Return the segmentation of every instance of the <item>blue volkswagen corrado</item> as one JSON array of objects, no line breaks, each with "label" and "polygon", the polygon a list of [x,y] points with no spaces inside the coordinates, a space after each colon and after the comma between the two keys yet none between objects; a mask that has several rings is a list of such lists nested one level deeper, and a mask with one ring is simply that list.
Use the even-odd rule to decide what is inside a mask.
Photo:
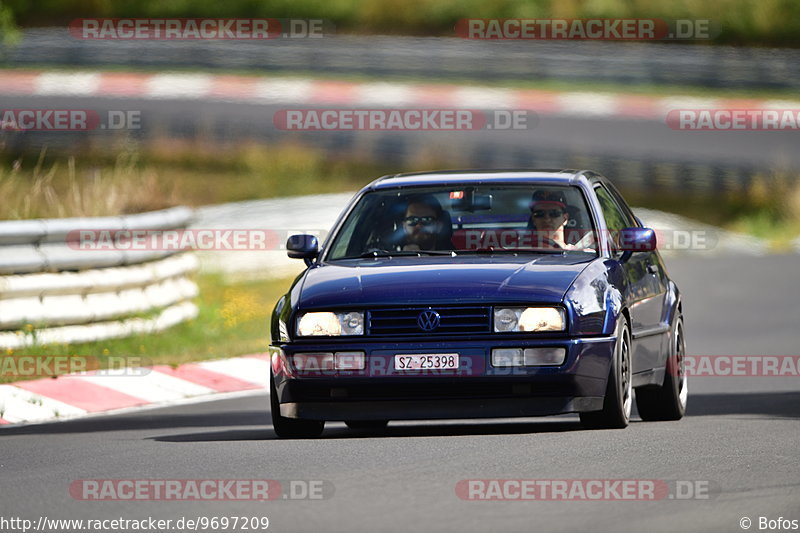
[{"label": "blue volkswagen corrado", "polygon": [[528,416],[579,413],[582,424],[592,428],[625,428],[629,422],[635,387],[638,411],[643,420],[678,420],[685,412],[688,391],[683,362],[685,351],[681,297],[656,248],[655,231],[643,227],[608,179],[592,171],[456,171],[403,174],[379,178],[360,191],[346,208],[321,248],[313,235],[293,235],[287,243],[288,256],[303,259],[308,267],[276,305],[271,318],[271,413],[275,432],[282,437],[320,436],[326,421],[345,421],[350,428],[381,429],[389,420]]}]

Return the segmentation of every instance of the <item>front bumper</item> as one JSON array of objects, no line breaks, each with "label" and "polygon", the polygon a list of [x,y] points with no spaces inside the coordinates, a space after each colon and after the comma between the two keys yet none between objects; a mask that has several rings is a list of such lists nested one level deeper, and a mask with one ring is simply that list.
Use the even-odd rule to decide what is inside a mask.
[{"label": "front bumper", "polygon": [[[294,343],[271,347],[274,391],[281,406],[281,415],[286,417],[322,420],[423,419],[516,417],[548,415],[599,410],[602,404],[616,337],[562,338],[547,339],[413,342],[369,342],[365,341]],[[558,366],[495,368],[490,363],[491,349],[505,347],[541,347],[559,346],[567,349],[565,362]],[[290,356],[296,353],[351,351],[365,351],[367,360],[366,369],[359,371],[340,371],[300,373],[290,365]],[[393,368],[394,354],[458,353],[462,364],[458,370],[417,372],[398,371]]]}]

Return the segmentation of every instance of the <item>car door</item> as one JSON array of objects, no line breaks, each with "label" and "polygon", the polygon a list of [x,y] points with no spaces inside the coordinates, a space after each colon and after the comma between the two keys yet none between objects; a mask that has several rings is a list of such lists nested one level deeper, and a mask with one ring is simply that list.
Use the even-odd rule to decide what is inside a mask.
[{"label": "car door", "polygon": [[[631,319],[631,334],[633,343],[633,373],[645,371],[659,366],[662,336],[665,330],[661,321],[666,292],[666,288],[663,278],[664,273],[657,256],[655,252],[637,252],[629,253],[615,252],[615,259],[619,261],[627,280],[626,298],[628,302]],[[594,189],[602,210],[613,246],[618,245],[618,232],[625,228],[639,226],[638,222],[624,203],[613,190],[601,183],[597,183]]]}]

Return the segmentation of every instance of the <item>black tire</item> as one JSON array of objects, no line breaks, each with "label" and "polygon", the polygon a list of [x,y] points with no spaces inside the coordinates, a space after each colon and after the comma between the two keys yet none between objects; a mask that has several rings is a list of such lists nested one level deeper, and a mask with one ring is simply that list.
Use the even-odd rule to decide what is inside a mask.
[{"label": "black tire", "polygon": [[620,315],[617,333],[617,341],[607,383],[602,411],[584,412],[579,414],[581,422],[585,427],[593,429],[621,429],[627,427],[629,423],[632,404],[631,369],[631,344],[629,328],[624,316]]},{"label": "black tire", "polygon": [[274,380],[271,374],[270,379],[270,401],[271,415],[273,428],[278,437],[283,438],[311,438],[320,436],[324,429],[325,421],[296,419],[284,417],[280,415],[280,407],[275,389]]},{"label": "black tire", "polygon": [[388,420],[353,420],[349,421],[344,421],[348,428],[356,430],[378,430],[386,428],[388,424]]},{"label": "black tire", "polygon": [[678,316],[672,335],[672,346],[668,357],[663,385],[659,387],[648,387],[636,390],[637,409],[642,420],[649,421],[673,421],[681,419],[685,413],[688,400],[688,383],[685,368],[686,350],[682,316]]}]

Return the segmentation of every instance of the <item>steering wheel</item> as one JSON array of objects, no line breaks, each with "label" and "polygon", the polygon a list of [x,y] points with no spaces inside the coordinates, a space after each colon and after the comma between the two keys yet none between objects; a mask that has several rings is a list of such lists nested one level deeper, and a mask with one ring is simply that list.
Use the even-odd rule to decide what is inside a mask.
[{"label": "steering wheel", "polygon": [[547,237],[542,237],[541,240],[545,243],[556,249],[565,249],[555,241],[554,240]]},{"label": "steering wheel", "polygon": [[393,252],[379,247],[371,247],[367,249],[362,253],[362,257],[371,254],[383,255],[384,254],[390,254]]}]

